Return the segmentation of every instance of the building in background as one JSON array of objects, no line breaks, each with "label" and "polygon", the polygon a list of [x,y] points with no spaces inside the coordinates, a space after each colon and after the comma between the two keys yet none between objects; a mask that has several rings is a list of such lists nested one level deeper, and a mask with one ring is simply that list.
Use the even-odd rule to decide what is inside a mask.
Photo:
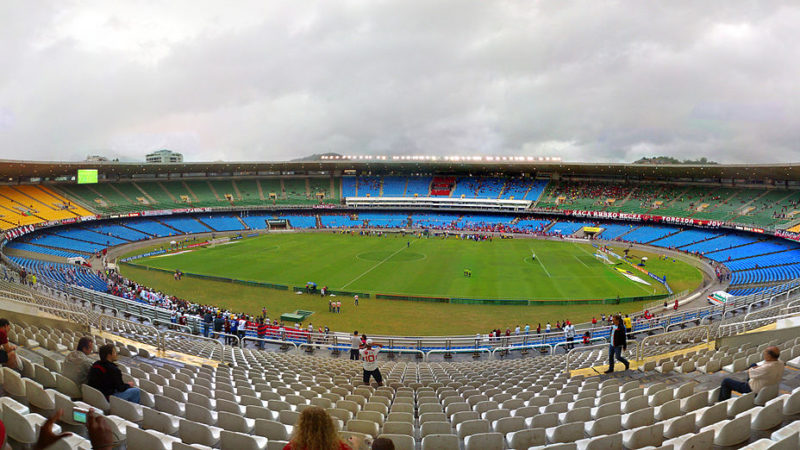
[{"label": "building in background", "polygon": [[183,154],[175,152],[165,149],[161,149],[146,155],[146,163],[179,163],[183,162]]}]

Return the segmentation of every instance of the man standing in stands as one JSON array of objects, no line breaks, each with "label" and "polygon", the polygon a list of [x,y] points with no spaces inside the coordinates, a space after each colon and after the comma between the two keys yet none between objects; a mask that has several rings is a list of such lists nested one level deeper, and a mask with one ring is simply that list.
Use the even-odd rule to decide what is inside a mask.
[{"label": "man standing in stands", "polygon": [[122,378],[122,374],[116,363],[117,359],[117,352],[113,344],[107,344],[100,347],[98,352],[100,360],[94,363],[89,371],[87,384],[104,394],[107,400],[112,395],[134,403],[139,403],[140,399],[140,392],[139,388],[135,387],[133,382],[125,383]]},{"label": "man standing in stands", "polygon": [[574,343],[573,343],[575,336],[575,331],[574,326],[570,323],[568,321],[564,329],[566,341],[567,341],[567,349],[573,349],[574,347]]},{"label": "man standing in stands", "polygon": [[88,375],[89,371],[92,366],[94,361],[90,356],[93,351],[93,340],[89,337],[81,337],[78,342],[77,349],[69,353],[66,357],[62,366],[62,375],[76,383],[77,386],[87,383]]},{"label": "man standing in stands", "polygon": [[780,384],[783,375],[784,367],[783,362],[779,360],[780,354],[780,349],[775,346],[770,346],[765,349],[763,353],[763,361],[757,364],[752,364],[747,371],[748,375],[748,380],[744,382],[738,381],[732,378],[724,378],[721,384],[718,401],[724,401],[730,399],[732,391],[738,392],[744,394],[752,392],[757,393],[762,389],[767,386]]},{"label": "man standing in stands", "polygon": [[627,350],[626,332],[620,316],[615,314],[612,319],[611,341],[609,345],[609,368],[605,373],[614,373],[615,357],[625,365],[625,370],[628,370],[630,365],[628,360],[622,357],[622,351]]},{"label": "man standing in stands", "polygon": [[350,360],[359,360],[359,349],[361,345],[361,342],[358,331],[356,330],[351,338]]},{"label": "man standing in stands", "polygon": [[[373,377],[379,386],[382,386],[382,376],[378,367],[377,355],[380,350],[373,350],[373,343],[372,339],[367,339],[363,348],[359,352],[363,362],[363,383],[369,385],[370,377]],[[382,348],[382,344],[374,344],[377,346]]]}]

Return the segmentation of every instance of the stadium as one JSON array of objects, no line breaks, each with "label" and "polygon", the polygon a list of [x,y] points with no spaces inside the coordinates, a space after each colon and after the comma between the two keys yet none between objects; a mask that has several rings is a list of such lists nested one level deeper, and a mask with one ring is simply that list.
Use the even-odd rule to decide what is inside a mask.
[{"label": "stadium", "polygon": [[800,2],[484,1],[443,0],[129,1],[0,2],[0,393],[0,450],[800,450],[800,84]]},{"label": "stadium", "polygon": [[[342,437],[389,437],[398,448],[527,448],[559,444],[563,448],[794,448],[800,423],[799,359],[800,198],[798,165],[657,165],[573,163],[516,158],[347,157],[339,155],[292,162],[141,164],[100,162],[3,161],[0,185],[4,314],[12,323],[8,339],[21,347],[22,373],[3,368],[4,420],[14,442],[31,440],[40,413],[89,406],[105,413],[129,448],[203,448],[283,448],[303,409],[322,405],[334,418]],[[141,405],[100,397],[87,385],[79,386],[59,374],[65,353],[87,332],[99,342],[114,342],[125,361],[125,377],[142,389]],[[777,345],[788,372],[779,385],[717,403],[720,380],[758,362],[767,347]],[[384,386],[360,385],[360,362],[348,360],[353,328],[382,344]],[[632,369],[604,375],[612,329],[606,318],[619,312],[630,322],[627,352]],[[206,312],[247,323],[244,329],[208,327],[203,320]],[[79,449],[86,441],[77,434],[69,445]],[[258,318],[269,320],[259,331]]]}]

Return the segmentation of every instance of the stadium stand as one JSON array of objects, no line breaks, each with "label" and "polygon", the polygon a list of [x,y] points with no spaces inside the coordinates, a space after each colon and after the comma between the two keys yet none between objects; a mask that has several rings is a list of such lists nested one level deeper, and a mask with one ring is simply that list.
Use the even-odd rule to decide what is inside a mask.
[{"label": "stadium stand", "polygon": [[182,233],[186,234],[207,232],[214,231],[194,217],[172,216],[168,216],[163,218],[159,219],[161,223]]},{"label": "stadium stand", "polygon": [[553,234],[566,236],[573,235],[584,227],[591,227],[595,225],[593,223],[585,222],[575,222],[559,221],[554,223],[547,231],[548,233]]},{"label": "stadium stand", "polygon": [[631,231],[624,236],[624,240],[631,242],[642,243],[648,243],[660,239],[677,231],[677,229],[672,227],[658,226],[647,226],[643,225]]},{"label": "stadium stand", "polygon": [[453,197],[474,198],[491,198],[495,199],[499,198],[505,183],[505,179],[485,177],[460,177],[456,179],[455,189],[452,194]]},{"label": "stadium stand", "polygon": [[389,176],[384,176],[382,182],[382,197],[401,197],[405,196],[406,188],[408,181],[407,177]]},{"label": "stadium stand", "polygon": [[414,197],[415,195],[419,197],[425,197],[429,196],[432,181],[432,177],[409,177],[405,192],[405,197]]},{"label": "stadium stand", "polygon": [[608,240],[614,240],[619,238],[635,228],[635,225],[631,225],[611,224],[605,223],[601,225],[603,230],[599,235],[600,238]]},{"label": "stadium stand", "polygon": [[365,221],[369,226],[374,227],[399,228],[408,226],[408,214],[398,213],[359,213],[358,216],[359,220]]},{"label": "stadium stand", "polygon": [[677,233],[661,239],[650,242],[650,245],[669,248],[679,248],[698,242],[710,239],[719,236],[718,232],[702,230],[696,230],[691,229],[687,230],[683,230]]},{"label": "stadium stand", "polygon": [[179,231],[169,227],[161,223],[154,219],[129,219],[124,222],[124,226],[141,232],[154,237],[161,237],[174,235],[182,233]]}]

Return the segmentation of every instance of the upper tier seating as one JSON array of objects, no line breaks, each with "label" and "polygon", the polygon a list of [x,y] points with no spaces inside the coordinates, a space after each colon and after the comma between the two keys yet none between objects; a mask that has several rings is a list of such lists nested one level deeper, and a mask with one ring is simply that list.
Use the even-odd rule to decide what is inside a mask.
[{"label": "upper tier seating", "polygon": [[432,177],[408,177],[408,182],[406,187],[405,196],[408,197],[414,197],[416,193],[417,197],[425,197],[429,196],[430,192],[430,188],[432,181]]},{"label": "upper tier seating", "polygon": [[548,180],[537,180],[514,178],[508,178],[500,196],[501,199],[507,199],[526,200],[537,201],[541,195],[548,183]]},{"label": "upper tier seating", "polygon": [[482,177],[478,178],[472,177],[459,177],[456,181],[455,189],[451,195],[456,198],[488,198],[495,199],[499,198],[506,179]]},{"label": "upper tier seating", "polygon": [[405,194],[407,179],[406,177],[388,176],[384,176],[382,183],[382,197],[403,197]]}]

